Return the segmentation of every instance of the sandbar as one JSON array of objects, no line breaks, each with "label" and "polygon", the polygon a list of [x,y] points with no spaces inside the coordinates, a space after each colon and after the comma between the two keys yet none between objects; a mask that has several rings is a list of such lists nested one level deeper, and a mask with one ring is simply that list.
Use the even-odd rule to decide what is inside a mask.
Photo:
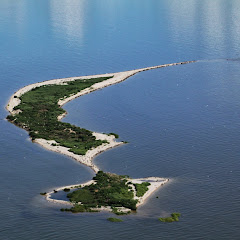
[{"label": "sandbar", "polygon": [[[20,89],[11,96],[6,108],[10,113],[12,115],[18,114],[20,110],[14,110],[14,107],[18,106],[21,102],[20,97],[27,92],[37,87],[48,85],[63,85],[68,83],[66,82],[82,79],[88,79],[102,77],[112,77],[104,81],[100,82],[94,84],[90,87],[82,90],[76,94],[70,96],[59,100],[58,104],[60,107],[72,100],[83,95],[87,94],[102,88],[121,82],[134,75],[140,72],[154,69],[178,65],[192,63],[197,61],[186,61],[184,62],[166,64],[143,68],[128,71],[96,75],[75,77],[56,79],[31,84]],[[85,165],[89,167],[96,173],[100,170],[93,162],[94,157],[102,152],[125,143],[116,141],[115,136],[106,134],[93,132],[93,134],[97,139],[103,140],[107,140],[108,143],[104,143],[98,147],[88,150],[85,155],[78,155],[68,151],[69,148],[57,145],[57,144],[54,140],[36,139],[33,141],[46,149],[52,151],[60,153],[68,156]],[[134,183],[140,183],[146,181],[150,181],[151,185],[148,187],[148,191],[143,195],[145,196],[139,198],[135,197],[138,201],[137,207],[138,206],[142,205],[146,200],[153,192],[164,184],[170,180],[165,178],[149,177],[151,178],[129,179]],[[46,194],[46,200],[57,203],[69,204],[73,204],[67,201],[52,199],[51,195],[55,192],[51,191]],[[56,189],[57,192],[65,188],[71,188],[75,186],[75,185],[61,187]],[[59,122],[66,114],[66,113],[59,116],[58,118]],[[92,180],[86,183],[80,185],[87,185],[92,183]]]}]

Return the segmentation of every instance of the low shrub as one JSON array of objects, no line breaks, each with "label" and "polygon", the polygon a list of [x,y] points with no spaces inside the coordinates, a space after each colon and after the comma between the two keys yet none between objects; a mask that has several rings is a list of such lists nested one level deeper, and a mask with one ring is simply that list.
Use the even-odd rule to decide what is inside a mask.
[{"label": "low shrub", "polygon": [[122,219],[114,218],[108,218],[107,220],[111,222],[123,222],[123,220]]},{"label": "low shrub", "polygon": [[64,188],[63,191],[65,192],[69,192],[71,190],[68,188]]},{"label": "low shrub", "polygon": [[170,222],[168,223],[173,222],[179,221],[179,217],[182,215],[179,213],[173,213],[172,212],[171,217],[161,218],[159,218],[159,221],[164,222]]}]

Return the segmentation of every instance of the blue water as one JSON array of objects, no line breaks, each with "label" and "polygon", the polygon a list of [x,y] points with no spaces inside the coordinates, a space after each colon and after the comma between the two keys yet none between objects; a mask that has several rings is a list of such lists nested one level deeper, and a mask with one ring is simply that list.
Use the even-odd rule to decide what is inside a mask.
[{"label": "blue water", "polygon": [[[167,0],[158,1],[98,0],[40,0],[0,0],[0,102],[1,106],[0,111],[0,239],[104,239],[239,239],[240,234],[239,225],[239,150],[240,84],[239,80],[240,2],[236,0],[187,1]],[[166,63],[197,59],[202,61],[192,64],[177,66],[140,73],[121,83],[79,98],[64,107],[70,113],[64,120],[95,131],[119,133],[121,140],[127,140],[129,144],[103,153],[94,160],[102,170],[135,177],[160,176],[172,178],[172,182],[159,191],[135,214],[123,217],[124,223],[114,224],[105,220],[113,214],[103,212],[98,214],[69,214],[58,211],[62,206],[49,203],[38,194],[60,186],[84,182],[92,178],[93,172],[87,168],[64,156],[47,151],[29,141],[27,133],[4,120],[7,114],[5,106],[10,96],[18,89],[28,84],[49,79],[128,70]],[[175,211],[183,213],[180,222],[171,224],[162,224],[156,219]],[[236,59],[228,62],[224,59]]]}]

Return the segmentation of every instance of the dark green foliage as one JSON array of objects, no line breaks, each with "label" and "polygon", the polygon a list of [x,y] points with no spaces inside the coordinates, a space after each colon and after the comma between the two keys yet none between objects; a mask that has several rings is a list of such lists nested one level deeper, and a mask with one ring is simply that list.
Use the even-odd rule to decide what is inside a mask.
[{"label": "dark green foliage", "polygon": [[114,138],[119,138],[119,135],[115,133],[110,133],[107,135],[114,135],[116,137]]},{"label": "dark green foliage", "polygon": [[114,218],[108,218],[107,220],[111,222],[123,222],[123,220],[122,219]]},{"label": "dark green foliage", "polygon": [[12,121],[16,118],[15,117],[11,115],[8,115],[7,118],[7,120]]},{"label": "dark green foliage", "polygon": [[64,188],[63,191],[65,192],[69,192],[71,190],[68,188]]},{"label": "dark green foliage", "polygon": [[142,197],[148,190],[148,186],[151,184],[147,182],[143,182],[142,184],[134,184],[134,185],[136,189],[136,193],[137,197]]},{"label": "dark green foliage", "polygon": [[100,77],[102,78],[84,79],[72,81],[65,85],[47,85],[35,88],[24,94],[20,97],[21,103],[13,109],[20,109],[22,112],[14,116],[10,115],[6,119],[29,131],[29,134],[32,139],[41,138],[48,140],[55,140],[59,145],[68,147],[70,151],[76,154],[83,155],[90,149],[98,146],[107,141],[96,140],[90,131],[70,124],[58,121],[57,117],[65,112],[58,104],[59,99],[61,99],[77,93],[86,88],[87,88],[96,83],[109,79],[111,77]]},{"label": "dark green foliage", "polygon": [[122,176],[114,174],[106,173],[99,171],[93,179],[96,181],[96,184],[92,184],[84,187],[73,192],[67,195],[71,202],[77,203],[81,203],[86,208],[102,206],[121,207],[128,208],[132,210],[136,210],[136,206],[137,200],[132,199],[134,198],[133,192],[129,191],[128,190],[127,180],[126,180],[125,176]]},{"label": "dark green foliage", "polygon": [[172,222],[179,221],[179,217],[182,215],[179,213],[173,213],[172,212],[171,217],[161,218],[159,218],[159,221],[164,222]]},{"label": "dark green foliage", "polygon": [[41,192],[40,195],[46,195],[48,193],[45,192]]}]

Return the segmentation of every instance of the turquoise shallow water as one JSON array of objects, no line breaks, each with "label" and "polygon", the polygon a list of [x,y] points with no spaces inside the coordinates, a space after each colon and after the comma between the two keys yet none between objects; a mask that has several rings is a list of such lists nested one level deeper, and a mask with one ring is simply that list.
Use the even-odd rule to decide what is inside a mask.
[{"label": "turquoise shallow water", "polygon": [[[98,1],[74,0],[49,0],[33,1],[1,0],[0,5],[0,105],[0,208],[1,212],[0,227],[0,239],[111,239],[238,239],[240,234],[238,225],[239,213],[239,136],[240,96],[239,76],[240,4],[238,0],[186,1],[169,0],[157,1],[149,1],[105,0]],[[125,221],[120,224],[114,224],[105,220],[112,214],[107,213],[74,215],[60,212],[60,206],[47,203],[38,193],[60,186],[88,181],[93,175],[92,171],[68,158],[45,150],[29,141],[27,133],[4,120],[7,114],[5,106],[10,96],[19,88],[34,82],[57,78],[122,71],[154,65],[196,59],[204,60],[198,63],[155,70],[135,75],[124,82],[90,94],[68,103],[65,108],[69,113],[64,120],[95,131],[118,133],[122,140],[130,141],[127,145],[105,152],[96,158],[96,164],[103,170],[136,177],[159,176],[173,178],[172,182],[159,191],[135,214],[122,217]],[[182,212],[181,222],[172,224],[160,224],[157,219],[174,211]],[[236,59],[230,61],[224,59]]]}]

